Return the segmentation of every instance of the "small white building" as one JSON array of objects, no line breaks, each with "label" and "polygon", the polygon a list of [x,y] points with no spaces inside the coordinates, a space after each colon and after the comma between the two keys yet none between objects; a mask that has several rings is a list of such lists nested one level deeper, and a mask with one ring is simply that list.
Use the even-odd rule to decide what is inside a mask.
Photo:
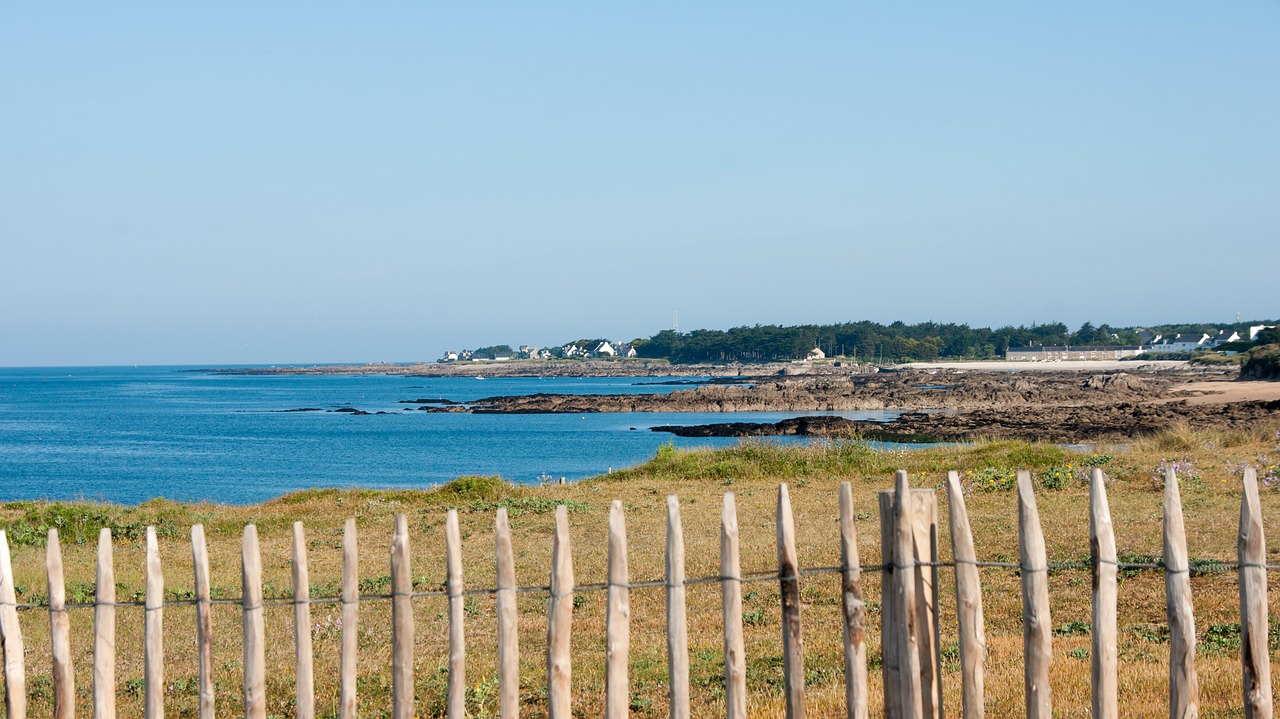
[{"label": "small white building", "polygon": [[1274,328],[1274,325],[1258,325],[1249,327],[1249,341],[1256,341],[1258,335],[1261,331]]},{"label": "small white building", "polygon": [[613,357],[617,357],[617,352],[611,344],[607,341],[603,341],[592,351],[592,355],[599,357],[604,356]]},{"label": "small white building", "polygon": [[1223,330],[1217,333],[1209,342],[1209,346],[1216,347],[1226,343],[1239,341],[1241,338],[1238,332]]},{"label": "small white building", "polygon": [[1152,344],[1145,350],[1149,354],[1190,352],[1206,348],[1211,338],[1204,332],[1199,334],[1178,334],[1171,338],[1165,339]]},{"label": "small white building", "polygon": [[459,357],[458,353],[451,350],[445,353],[439,361],[442,362],[454,362],[458,361]]},{"label": "small white building", "polygon": [[806,357],[807,360],[818,360],[825,359],[826,355],[818,346],[809,351]]}]

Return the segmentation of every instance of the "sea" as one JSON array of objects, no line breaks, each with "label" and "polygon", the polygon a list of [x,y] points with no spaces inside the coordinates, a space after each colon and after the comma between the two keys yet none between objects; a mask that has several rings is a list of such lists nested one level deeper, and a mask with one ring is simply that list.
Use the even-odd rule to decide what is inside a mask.
[{"label": "sea", "polygon": [[[364,375],[280,375],[238,374],[195,367],[102,367],[0,368],[0,500],[93,500],[135,505],[159,497],[188,502],[252,504],[302,489],[326,487],[429,488],[464,475],[498,475],[516,483],[571,481],[644,463],[665,442],[681,447],[724,447],[741,441],[735,438],[682,438],[649,430],[655,425],[687,425],[717,422],[771,422],[802,415],[835,414],[853,419],[888,420],[896,411],[817,412],[513,414],[432,413],[401,401],[428,397],[463,402],[499,395],[661,393],[689,388],[670,381],[692,378],[497,378]],[[770,438],[778,442],[809,441],[802,438]]]}]

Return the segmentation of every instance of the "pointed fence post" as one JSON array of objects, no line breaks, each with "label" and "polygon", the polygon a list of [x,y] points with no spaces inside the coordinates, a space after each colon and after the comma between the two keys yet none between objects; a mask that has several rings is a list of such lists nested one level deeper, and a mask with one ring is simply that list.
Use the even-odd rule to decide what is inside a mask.
[{"label": "pointed fence post", "polygon": [[796,550],[794,520],[787,484],[781,484],[778,489],[776,513],[777,550],[779,573],[783,659],[784,698],[787,719],[803,719],[805,714],[802,627],[801,623],[798,556]]},{"label": "pointed fence post", "polygon": [[667,500],[667,526],[665,563],[668,661],[669,665],[669,719],[689,719],[691,713],[690,699],[685,574],[685,551],[679,503],[676,495],[668,495]]},{"label": "pointed fence post", "polygon": [[907,472],[899,469],[895,476],[895,491],[879,493],[881,521],[882,562],[885,566],[882,582],[882,665],[885,713],[889,719],[925,719],[925,705],[923,693],[926,685],[922,666],[927,660],[922,651],[922,612],[918,605],[919,549],[916,545],[916,500],[910,487]]},{"label": "pointed fence post", "polygon": [[959,644],[962,678],[962,719],[983,719],[985,712],[985,667],[986,645],[980,578],[975,549],[963,491],[958,472],[951,471],[947,477],[948,503],[957,600],[957,614],[959,629]]},{"label": "pointed fence post", "polygon": [[215,703],[215,688],[213,676],[212,653],[212,643],[211,588],[207,547],[203,524],[194,524],[191,530],[195,600],[199,693],[199,719],[214,719]]},{"label": "pointed fence post", "polygon": [[250,524],[245,526],[242,539],[242,608],[244,696],[244,707],[245,719],[266,719],[265,672],[265,644],[263,595],[259,541],[256,525]]},{"label": "pointed fence post", "polygon": [[25,719],[27,698],[26,693],[24,649],[17,609],[16,591],[8,542],[4,531],[0,529],[0,642],[3,642],[6,719]]},{"label": "pointed fence post", "polygon": [[153,525],[146,529],[146,572],[144,646],[144,719],[163,719],[164,714],[163,635],[163,609],[164,585],[156,533]]},{"label": "pointed fence post", "polygon": [[1051,636],[1052,627],[1049,606],[1047,555],[1030,473],[1026,471],[1019,471],[1017,480],[1020,563],[1022,583],[1024,665],[1026,713],[1027,719],[1051,719],[1051,694],[1049,682],[1049,671],[1052,651]]},{"label": "pointed fence post", "polygon": [[868,719],[868,684],[866,654],[866,611],[860,581],[861,572],[851,485],[848,481],[840,484],[839,493],[842,581],[842,609],[846,690],[846,719]]},{"label": "pointed fence post", "polygon": [[291,575],[293,595],[295,646],[295,719],[314,719],[314,691],[313,650],[311,630],[310,589],[306,538],[302,521],[295,521],[293,525]]},{"label": "pointed fence post", "polygon": [[1244,472],[1238,544],[1241,632],[1242,684],[1246,719],[1272,719],[1273,712],[1270,667],[1266,554],[1262,513],[1255,469],[1249,466]]},{"label": "pointed fence post", "polygon": [[630,699],[629,694],[628,670],[630,635],[629,630],[629,573],[628,569],[624,511],[621,500],[613,500],[610,509],[607,546],[607,571],[608,577],[606,619],[606,703],[605,714],[607,719],[625,719],[629,714]]},{"label": "pointed fence post", "polygon": [[505,507],[498,507],[495,521],[496,603],[498,647],[499,710],[501,719],[518,719],[520,707],[519,690],[518,608],[516,601],[516,582],[513,550],[508,515]]},{"label": "pointed fence post", "polygon": [[726,689],[725,698],[727,719],[746,719],[746,696],[745,655],[742,616],[742,601],[739,535],[735,496],[730,492],[724,495],[722,513],[721,552],[722,607],[724,626],[724,660]]},{"label": "pointed fence post", "polygon": [[115,588],[113,562],[112,539],[110,529],[104,527],[99,533],[96,568],[94,624],[93,681],[93,719],[116,719],[115,677]]},{"label": "pointed fence post", "polygon": [[[392,719],[413,719],[414,698],[413,648],[415,628],[411,599],[412,585],[410,565],[410,543],[406,514],[396,514],[394,520],[394,529],[390,549],[390,563],[392,619]],[[451,690],[454,680],[451,673],[449,685]],[[453,691],[449,691],[452,700]]]},{"label": "pointed fence post", "polygon": [[51,528],[48,533],[46,552],[46,565],[48,585],[48,600],[50,627],[53,692],[54,696],[53,719],[73,719],[75,711],[75,697],[74,674],[71,657],[70,630],[70,621],[65,604],[65,587],[61,548],[57,530]]},{"label": "pointed fence post", "polygon": [[339,707],[339,719],[356,719],[357,699],[357,652],[359,605],[358,582],[358,552],[356,519],[348,518],[344,527],[342,551],[342,593]]},{"label": "pointed fence post", "polygon": [[572,719],[571,688],[571,640],[574,582],[567,511],[565,505],[558,505],[555,514],[555,531],[553,543],[548,624],[547,657],[547,690],[549,719]]},{"label": "pointed fence post", "polygon": [[[446,517],[446,563],[449,616],[449,670],[447,686],[447,717],[465,719],[466,672],[465,667],[466,650],[465,645],[465,604],[459,520],[456,509],[448,509]],[[413,719],[411,715],[404,719]]]},{"label": "pointed fence post", "polygon": [[1106,478],[1101,469],[1095,468],[1091,471],[1090,494],[1090,542],[1093,588],[1091,656],[1092,719],[1118,719],[1118,659],[1117,636],[1118,565],[1113,526],[1106,491]]},{"label": "pointed fence post", "polygon": [[1194,666],[1196,638],[1183,515],[1177,477],[1172,469],[1167,469],[1165,479],[1163,545],[1165,570],[1167,615],[1170,634],[1169,689],[1169,710],[1171,719],[1196,719],[1199,715],[1199,690],[1197,674]]}]

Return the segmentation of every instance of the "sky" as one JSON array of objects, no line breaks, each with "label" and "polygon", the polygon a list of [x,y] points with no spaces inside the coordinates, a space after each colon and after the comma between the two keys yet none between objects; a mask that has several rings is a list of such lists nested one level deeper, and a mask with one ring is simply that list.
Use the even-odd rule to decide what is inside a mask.
[{"label": "sky", "polygon": [[1052,322],[1133,325],[1280,317],[1280,2],[642,3],[7,3],[0,9],[0,365],[200,364],[432,360],[445,350],[496,343],[548,345],[582,337],[628,339],[670,328],[677,310],[681,329],[859,320],[965,322],[977,327]]}]

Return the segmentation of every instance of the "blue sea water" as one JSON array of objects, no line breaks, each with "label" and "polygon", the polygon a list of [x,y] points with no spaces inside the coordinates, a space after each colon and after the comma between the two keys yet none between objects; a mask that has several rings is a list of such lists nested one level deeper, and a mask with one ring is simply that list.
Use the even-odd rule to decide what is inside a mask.
[{"label": "blue sea water", "polygon": [[[423,412],[400,400],[433,397],[465,402],[489,396],[539,393],[662,393],[688,388],[660,383],[664,378],[439,378],[370,375],[280,376],[224,374],[183,367],[0,368],[0,501],[31,499],[95,499],[131,504],[158,497],[237,504],[258,502],[300,489],[318,487],[425,488],[468,474],[497,474],[515,482],[536,482],[545,476],[576,479],[638,464],[653,456],[658,446],[673,440],[678,447],[731,445],[739,440],[728,438],[680,438],[647,430],[654,425],[739,421],[774,421],[807,413],[626,413],[503,415]],[[327,412],[283,412],[304,407],[331,409],[343,406],[389,414],[357,415]],[[894,412],[847,412],[834,414],[861,419],[886,419]]]}]

